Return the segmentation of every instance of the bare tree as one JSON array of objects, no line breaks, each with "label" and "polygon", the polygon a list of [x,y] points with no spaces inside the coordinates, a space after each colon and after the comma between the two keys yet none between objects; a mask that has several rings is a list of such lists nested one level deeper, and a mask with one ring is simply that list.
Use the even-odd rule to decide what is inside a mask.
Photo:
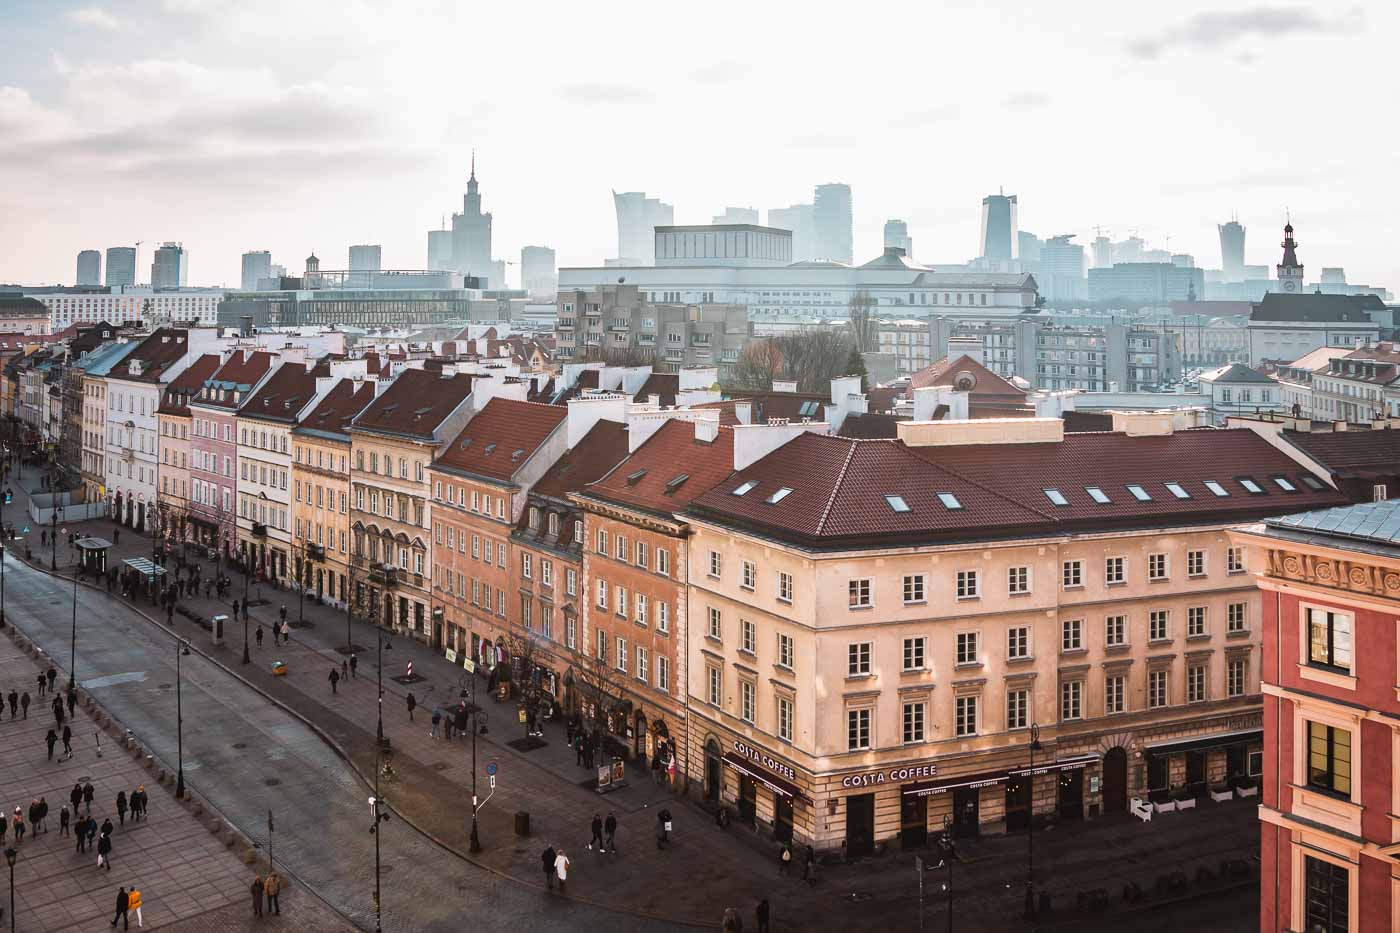
[{"label": "bare tree", "polygon": [[577,659],[575,669],[575,683],[579,690],[585,706],[591,708],[593,724],[605,724],[604,714],[605,708],[620,702],[623,695],[622,685],[617,673],[609,664],[607,659],[581,653]]},{"label": "bare tree", "polygon": [[590,347],[578,358],[578,362],[602,362],[610,366],[630,367],[634,366],[659,365],[660,355],[655,347],[630,346],[628,347]]},{"label": "bare tree", "polygon": [[847,335],[825,329],[781,335],[773,340],[783,360],[782,377],[797,382],[797,391],[807,393],[829,393],[831,379],[845,374],[852,344]]},{"label": "bare tree", "polygon": [[861,353],[872,352],[877,344],[874,312],[877,302],[867,290],[858,290],[851,297],[848,303],[849,326],[851,338],[857,351]]},{"label": "bare tree", "polygon": [[782,372],[783,362],[782,355],[771,338],[751,342],[746,346],[740,360],[730,369],[727,388],[734,390],[770,391],[772,387],[772,380]]}]

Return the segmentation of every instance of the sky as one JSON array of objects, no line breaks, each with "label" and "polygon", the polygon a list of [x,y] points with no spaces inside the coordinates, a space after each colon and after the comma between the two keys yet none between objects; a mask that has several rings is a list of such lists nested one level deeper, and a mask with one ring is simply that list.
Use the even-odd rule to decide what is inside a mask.
[{"label": "sky", "polygon": [[0,0],[0,283],[71,283],[78,250],[141,242],[142,276],[159,241],[182,241],[189,252],[190,284],[237,285],[241,252],[264,248],[294,273],[314,250],[325,268],[345,268],[349,244],[382,243],[385,268],[423,268],[428,232],[460,206],[473,149],[485,208],[494,213],[494,254],[517,262],[522,245],[553,246],[560,265],[596,265],[617,252],[611,191],[643,190],[675,205],[676,223],[705,223],[727,206],[778,207],[811,200],[814,184],[841,181],[853,187],[856,261],[879,254],[884,220],[905,219],[920,262],[962,262],[976,255],[981,197],[1001,189],[1019,196],[1020,228],[1040,234],[1143,236],[1150,246],[1195,254],[1199,266],[1220,266],[1216,224],[1237,216],[1248,229],[1247,262],[1276,264],[1285,212],[1291,213],[1310,282],[1324,266],[1345,266],[1349,281],[1400,288],[1400,253],[1388,236],[1397,165],[1394,47],[1400,3],[1256,3],[978,0],[874,5],[810,2],[676,4],[411,0]]}]

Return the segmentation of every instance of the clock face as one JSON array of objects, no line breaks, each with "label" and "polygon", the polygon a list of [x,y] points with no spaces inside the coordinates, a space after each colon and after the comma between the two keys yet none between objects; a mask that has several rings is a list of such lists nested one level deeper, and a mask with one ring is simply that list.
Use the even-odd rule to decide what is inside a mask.
[{"label": "clock face", "polygon": [[1290,292],[1294,291],[1295,287],[1295,283],[1290,280],[1283,283],[1283,287],[1286,291]]}]

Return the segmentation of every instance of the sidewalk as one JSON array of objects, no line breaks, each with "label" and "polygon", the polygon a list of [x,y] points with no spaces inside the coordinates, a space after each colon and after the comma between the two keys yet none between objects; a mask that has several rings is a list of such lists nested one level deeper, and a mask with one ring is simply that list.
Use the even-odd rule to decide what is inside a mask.
[{"label": "sidewalk", "polygon": [[[487,799],[486,763],[498,765],[497,785],[480,814],[483,853],[469,857],[471,741],[433,739],[429,734],[433,706],[455,704],[463,671],[420,643],[395,637],[384,657],[384,730],[392,745],[396,779],[382,787],[394,808],[437,841],[492,872],[543,890],[539,853],[547,844],[564,847],[572,861],[570,896],[622,910],[713,926],[727,905],[749,916],[760,897],[772,901],[775,929],[827,927],[840,919],[846,929],[900,923],[917,905],[913,853],[897,853],[822,870],[816,887],[777,874],[777,844],[737,824],[723,831],[699,807],[652,783],[649,774],[629,774],[630,787],[602,797],[592,790],[593,771],[577,767],[560,722],[543,724],[545,746],[523,753],[505,743],[525,736],[513,703],[486,701],[485,680],[478,681],[478,701],[489,713],[488,735],[478,737],[478,793]],[[375,762],[375,652],[360,653],[358,676],[332,693],[326,676],[343,661],[345,613],[306,602],[307,627],[293,628],[291,645],[272,647],[272,626],[284,601],[291,621],[298,618],[297,594],[263,585],[264,605],[252,607],[249,641],[253,664],[242,665],[242,624],[230,626],[225,647],[212,648],[209,635],[176,612],[173,626],[227,667],[313,725],[371,781]],[[1077,889],[1107,887],[1115,893],[1129,878],[1148,888],[1163,871],[1181,870],[1194,877],[1196,866],[1256,853],[1258,833],[1252,810],[1223,813],[1206,834],[1202,820],[1155,821],[1148,826],[1109,819],[1036,834],[1037,888],[1049,889],[1061,907],[1073,901]],[[1016,928],[1023,889],[1025,837],[993,837],[960,846],[959,899],[973,892],[986,929]],[[619,855],[586,850],[593,813],[617,815]],[[123,528],[108,565],[151,554],[151,540]],[[654,814],[663,804],[672,810],[675,826],[670,849],[656,851]],[[187,598],[181,605],[204,618],[230,610],[224,601]],[[112,539],[112,523],[100,520],[71,526],[68,530]],[[409,660],[423,680],[407,688],[393,681]],[[376,631],[357,620],[353,632],[356,644],[374,646]],[[517,810],[530,813],[530,838],[513,835]],[[930,904],[941,904],[940,874],[929,874]],[[411,689],[419,704],[413,723],[409,721],[404,698]],[[273,660],[285,661],[289,674],[278,678],[269,672]],[[142,603],[137,607],[164,624],[160,608]],[[266,637],[260,650],[251,634],[261,621]],[[242,597],[243,579],[235,570],[232,597]],[[958,928],[977,929],[969,917]],[[66,545],[58,548],[62,569]]]}]

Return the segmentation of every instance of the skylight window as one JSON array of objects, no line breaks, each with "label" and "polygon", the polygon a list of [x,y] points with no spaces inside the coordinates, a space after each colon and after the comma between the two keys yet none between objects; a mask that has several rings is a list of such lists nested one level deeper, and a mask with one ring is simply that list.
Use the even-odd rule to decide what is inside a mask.
[{"label": "skylight window", "polygon": [[1203,480],[1204,484],[1208,490],[1218,497],[1229,497],[1230,493],[1218,482],[1214,480]]},{"label": "skylight window", "polygon": [[1257,495],[1264,494],[1264,490],[1250,477],[1239,477],[1238,481],[1250,494]]},{"label": "skylight window", "polygon": [[1168,482],[1163,485],[1178,499],[1190,499],[1191,495],[1179,483],[1173,482]]},{"label": "skylight window", "polygon": [[1042,490],[1047,497],[1055,506],[1060,507],[1068,506],[1070,501],[1057,489],[1051,488]]},{"label": "skylight window", "polygon": [[689,478],[689,473],[683,473],[676,476],[667,482],[665,490],[668,494],[678,490]]},{"label": "skylight window", "polygon": [[497,446],[495,443],[487,444],[484,450],[484,455],[489,455],[493,453]]},{"label": "skylight window", "polygon": [[1131,494],[1139,501],[1152,501],[1152,496],[1141,485],[1133,484],[1127,484],[1126,487]]},{"label": "skylight window", "polygon": [[1094,486],[1085,487],[1086,492],[1096,503],[1103,504],[1111,504],[1111,499],[1100,487]]},{"label": "skylight window", "polygon": [[1286,492],[1298,492],[1297,487],[1285,477],[1281,476],[1276,476],[1272,479],[1279,488]]},{"label": "skylight window", "polygon": [[789,495],[793,490],[788,487],[782,487],[775,491],[766,501],[770,504],[776,504]]},{"label": "skylight window", "polygon": [[629,486],[634,486],[647,474],[647,470],[641,469],[627,475],[626,480],[626,484]]},{"label": "skylight window", "polygon": [[909,506],[902,496],[896,495],[885,495],[884,497],[887,503],[894,512],[902,513],[911,511]]},{"label": "skylight window", "polygon": [[1320,491],[1324,489],[1324,485],[1315,477],[1310,474],[1300,474],[1299,478],[1308,488],[1314,491]]},{"label": "skylight window", "polygon": [[802,403],[799,409],[799,415],[803,417],[814,417],[818,412],[819,406],[819,402],[812,400],[807,400]]},{"label": "skylight window", "polygon": [[944,506],[950,510],[958,510],[963,508],[962,504],[954,494],[950,492],[939,492],[937,497]]},{"label": "skylight window", "polygon": [[756,487],[757,483],[754,481],[749,480],[744,482],[739,486],[732,490],[731,495],[738,496],[743,496]]}]

